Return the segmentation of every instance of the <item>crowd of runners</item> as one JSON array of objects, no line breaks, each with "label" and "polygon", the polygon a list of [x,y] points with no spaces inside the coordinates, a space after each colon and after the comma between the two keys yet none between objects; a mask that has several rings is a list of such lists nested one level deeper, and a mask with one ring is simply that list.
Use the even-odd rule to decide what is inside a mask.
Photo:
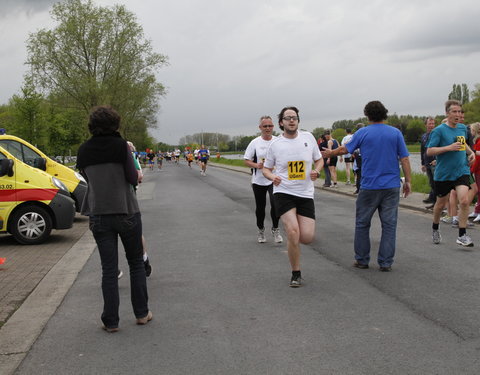
[{"label": "crowd of runners", "polygon": [[[315,232],[315,210],[313,198],[313,182],[317,179],[322,168],[325,172],[325,187],[337,187],[336,163],[343,155],[346,166],[346,185],[352,184],[350,170],[354,171],[357,197],[356,203],[354,245],[354,268],[369,269],[370,255],[370,241],[369,234],[372,216],[378,211],[382,231],[377,260],[380,272],[390,272],[394,261],[399,198],[408,196],[411,191],[411,170],[409,156],[403,136],[399,130],[385,123],[388,111],[381,102],[373,101],[365,105],[364,112],[369,121],[369,126],[358,124],[354,135],[349,128],[340,145],[328,131],[317,141],[310,133],[298,130],[300,120],[299,111],[296,107],[285,107],[278,116],[278,125],[283,132],[279,137],[272,136],[274,125],[270,116],[261,116],[259,125],[260,135],[249,144],[244,156],[246,165],[252,168],[252,185],[256,206],[255,212],[259,243],[265,243],[265,208],[268,194],[271,208],[272,232],[275,242],[283,242],[277,225],[280,218],[287,236],[287,249],[292,271],[290,287],[299,287],[303,282],[300,263],[300,244],[312,243]],[[433,209],[432,240],[434,244],[441,244],[439,225],[442,212],[448,211],[448,215],[441,220],[458,228],[457,244],[466,247],[473,247],[473,241],[467,233],[467,227],[480,220],[480,122],[465,126],[461,102],[450,100],[445,103],[446,117],[438,127],[431,116],[425,120],[427,131],[422,137],[422,169],[428,174],[432,192],[424,202],[429,204],[428,208]],[[477,200],[474,211],[469,214],[469,207],[476,196]]]},{"label": "crowd of runners", "polygon": [[[347,185],[352,184],[350,170],[355,172],[357,191],[354,237],[354,267],[368,270],[370,261],[370,230],[372,217],[377,211],[381,224],[381,237],[376,261],[381,272],[390,272],[394,263],[399,200],[401,194],[406,198],[411,192],[411,171],[409,155],[402,133],[396,128],[385,123],[388,111],[380,101],[371,101],[363,109],[369,123],[367,127],[360,123],[354,134],[349,130],[340,144],[327,132],[317,141],[311,133],[299,129],[300,110],[293,106],[283,108],[278,115],[278,126],[282,133],[278,136],[273,135],[275,126],[271,116],[261,116],[259,124],[260,135],[251,141],[244,154],[245,163],[252,171],[251,184],[254,197],[258,244],[267,242],[265,223],[267,200],[270,205],[271,233],[274,243],[284,242],[278,223],[282,223],[291,270],[289,287],[298,288],[304,284],[301,269],[301,244],[310,244],[315,237],[314,181],[319,179],[321,169],[327,167],[330,180],[325,182],[325,186],[338,186],[335,168],[338,158],[342,158],[354,168],[347,168]],[[128,261],[131,284],[131,298],[137,324],[144,325],[154,317],[149,309],[146,279],[152,271],[142,230],[141,216],[135,193],[137,185],[142,182],[143,174],[140,162],[145,163],[150,171],[162,169],[163,162],[178,164],[182,155],[190,168],[196,163],[202,176],[206,176],[210,152],[204,145],[194,150],[166,152],[147,150],[141,161],[132,143],[124,141],[118,133],[121,117],[110,107],[96,107],[91,113],[89,127],[92,137],[80,147],[77,157],[77,167],[90,183],[81,213],[90,216],[90,227],[97,243],[102,264],[102,287],[105,307],[102,314],[103,328],[109,332],[118,332],[118,317],[119,296],[117,279],[123,274],[118,268],[118,235],[122,240]],[[425,201],[433,211],[432,226],[432,242],[437,245],[441,243],[440,224],[442,213],[446,209],[449,215],[442,220],[458,228],[457,244],[466,247],[473,247],[473,241],[467,233],[468,218],[480,223],[480,122],[465,126],[461,102],[449,99],[445,104],[446,118],[436,128],[433,117],[426,118],[426,132],[422,137],[422,167],[429,177],[431,192]],[[469,215],[469,207],[476,196],[477,200],[474,211]]]},{"label": "crowd of runners", "polygon": [[[399,197],[408,195],[411,191],[411,170],[409,156],[403,136],[399,130],[385,123],[388,111],[381,102],[373,101],[365,106],[364,113],[370,125],[357,124],[354,134],[350,128],[340,143],[327,131],[317,141],[310,132],[299,130],[300,115],[297,107],[285,107],[278,116],[278,126],[282,133],[278,136],[273,135],[275,126],[271,116],[261,116],[258,127],[261,134],[251,141],[244,154],[245,164],[252,169],[251,185],[253,192],[258,243],[266,243],[268,237],[265,225],[267,201],[270,205],[271,235],[274,242],[282,244],[283,240],[279,225],[281,221],[287,240],[287,249],[292,271],[290,287],[302,286],[300,259],[300,244],[307,244],[313,241],[315,233],[314,181],[318,178],[322,169],[325,173],[325,187],[335,188],[339,184],[336,171],[337,162],[346,162],[346,185],[355,184],[357,197],[354,245],[354,267],[361,269],[369,268],[370,256],[370,244],[369,233],[372,216],[378,211],[382,226],[382,234],[377,259],[379,271],[390,272],[394,261]],[[468,212],[473,199],[478,195],[480,180],[480,148],[480,123],[465,126],[461,104],[453,99],[445,103],[446,117],[438,127],[430,116],[425,121],[427,131],[422,137],[422,170],[427,173],[431,187],[430,195],[425,201],[433,211],[432,240],[435,244],[441,243],[440,220],[458,228],[457,244],[467,247],[473,246],[473,241],[467,233],[467,227],[480,220],[480,203],[476,205],[473,213]],[[199,168],[201,175],[205,177],[210,151],[203,145],[194,151],[186,150],[183,155],[190,168],[195,163]],[[181,153],[179,149],[171,153],[151,152],[146,155],[149,167],[157,162],[161,170],[161,160],[178,163]],[[449,213],[442,218],[442,212]]]}]

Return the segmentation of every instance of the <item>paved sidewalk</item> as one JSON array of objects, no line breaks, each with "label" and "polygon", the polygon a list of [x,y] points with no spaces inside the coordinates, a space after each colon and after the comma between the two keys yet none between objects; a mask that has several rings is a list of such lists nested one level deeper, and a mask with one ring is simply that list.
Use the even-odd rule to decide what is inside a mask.
[{"label": "paved sidewalk", "polygon": [[77,214],[72,228],[65,230],[53,230],[51,236],[45,243],[38,245],[21,245],[16,242],[11,235],[0,235],[1,246],[0,249],[0,257],[6,258],[6,262],[0,266],[0,328],[31,293],[39,283],[52,268],[72,247],[82,236],[88,228],[88,218]]}]

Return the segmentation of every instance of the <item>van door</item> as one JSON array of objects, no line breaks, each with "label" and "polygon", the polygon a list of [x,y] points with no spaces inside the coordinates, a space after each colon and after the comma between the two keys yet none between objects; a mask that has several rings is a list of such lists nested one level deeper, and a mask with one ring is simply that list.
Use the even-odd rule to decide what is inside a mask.
[{"label": "van door", "polygon": [[[13,173],[12,176],[5,174],[2,176],[0,176],[0,231],[5,232],[7,229],[7,220],[10,213],[16,205],[16,190],[15,173]],[[2,160],[8,160],[6,156],[0,151],[0,163],[3,164]],[[12,167],[15,168],[15,166]]]}]

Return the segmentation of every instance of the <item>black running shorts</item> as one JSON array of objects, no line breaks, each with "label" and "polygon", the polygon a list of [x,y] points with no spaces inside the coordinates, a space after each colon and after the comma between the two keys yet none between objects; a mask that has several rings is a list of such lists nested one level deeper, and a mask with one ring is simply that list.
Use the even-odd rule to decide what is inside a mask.
[{"label": "black running shorts", "polygon": [[287,194],[283,193],[275,193],[274,196],[275,208],[277,216],[280,217],[285,213],[292,209],[292,208],[296,208],[297,215],[315,219],[315,211],[314,200],[310,198],[305,198]]}]

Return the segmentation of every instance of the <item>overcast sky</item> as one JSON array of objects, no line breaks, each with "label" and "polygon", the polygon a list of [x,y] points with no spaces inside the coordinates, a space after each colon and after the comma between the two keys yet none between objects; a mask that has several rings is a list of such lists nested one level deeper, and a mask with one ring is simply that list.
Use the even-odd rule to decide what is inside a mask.
[{"label": "overcast sky", "polygon": [[[168,95],[162,99],[157,130],[152,132],[158,141],[175,145],[182,136],[203,131],[237,135],[253,135],[256,131],[259,117],[267,113],[273,117],[285,106],[294,105],[300,109],[301,127],[310,130],[320,126],[328,128],[335,120],[359,118],[362,114],[364,105],[371,100],[381,100],[392,114],[434,115],[443,113],[443,104],[454,83],[467,83],[471,90],[480,80],[480,3],[476,0],[361,0],[208,0],[95,0],[98,5],[123,4],[135,14],[156,51],[169,56],[170,65],[159,71],[158,78],[168,89]],[[1,73],[0,103],[6,103],[11,96],[19,92],[25,70],[26,51],[25,42],[29,33],[53,26],[49,13],[52,0],[0,0],[0,68]]]}]

